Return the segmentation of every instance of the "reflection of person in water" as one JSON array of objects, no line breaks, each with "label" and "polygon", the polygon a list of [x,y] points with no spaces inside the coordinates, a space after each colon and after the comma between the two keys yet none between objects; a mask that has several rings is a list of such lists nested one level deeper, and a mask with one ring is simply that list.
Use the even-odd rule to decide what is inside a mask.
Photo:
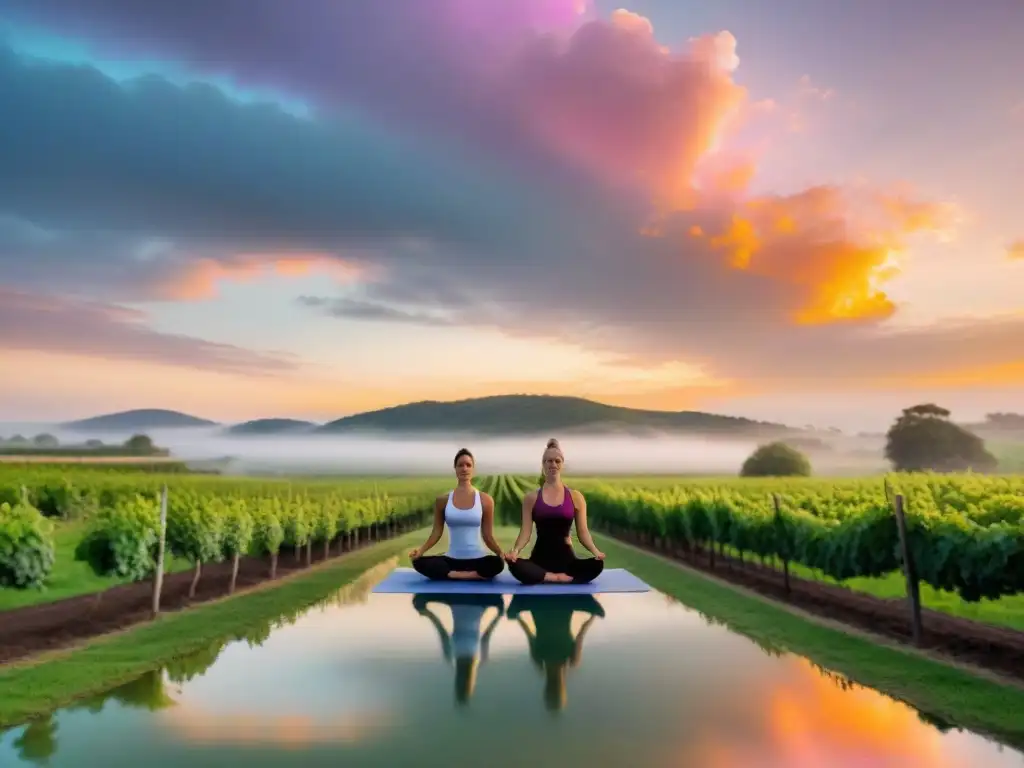
[{"label": "reflection of person in water", "polygon": [[[580,663],[584,638],[596,618],[606,616],[603,607],[592,595],[550,596],[518,594],[514,596],[508,610],[508,619],[517,619],[527,636],[531,658],[537,667],[545,676],[544,700],[550,710],[558,710],[564,707],[567,699],[566,684],[568,669],[577,667]],[[572,635],[571,620],[575,612],[590,614],[576,635]],[[532,616],[535,629],[533,632],[521,615],[528,611]]]},{"label": "reflection of person in water", "polygon": [[[503,596],[496,594],[418,594],[413,597],[413,605],[419,614],[428,618],[434,626],[441,641],[443,654],[446,660],[455,665],[455,697],[458,704],[467,704],[474,692],[478,665],[487,661],[490,639],[505,612]],[[432,602],[447,605],[451,611],[453,628],[450,636],[438,617],[429,607]],[[480,625],[484,614],[491,607],[498,611],[482,634]]]}]

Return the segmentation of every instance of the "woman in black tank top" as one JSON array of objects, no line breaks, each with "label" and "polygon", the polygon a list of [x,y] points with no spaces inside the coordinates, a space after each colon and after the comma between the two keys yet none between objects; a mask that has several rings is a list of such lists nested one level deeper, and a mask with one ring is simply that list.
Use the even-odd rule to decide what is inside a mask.
[{"label": "woman in black tank top", "polygon": [[[513,548],[506,553],[510,573],[522,583],[530,585],[546,583],[588,583],[597,577],[604,569],[604,554],[598,550],[590,535],[586,518],[586,504],[583,495],[564,486],[560,477],[564,456],[557,440],[553,439],[548,442],[543,459],[545,482],[539,489],[524,496],[521,530]],[[593,554],[594,558],[578,558],[572,548],[570,533],[575,522],[578,540]],[[537,541],[529,558],[522,559],[518,557],[520,551],[529,541],[535,523],[537,531]]]}]

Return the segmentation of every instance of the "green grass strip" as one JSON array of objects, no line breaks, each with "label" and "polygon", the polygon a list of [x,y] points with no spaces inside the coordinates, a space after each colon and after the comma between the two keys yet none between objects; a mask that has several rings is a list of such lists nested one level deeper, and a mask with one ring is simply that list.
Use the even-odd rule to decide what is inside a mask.
[{"label": "green grass strip", "polygon": [[0,668],[0,727],[12,725],[49,712],[76,699],[105,691],[176,659],[200,651],[214,643],[305,606],[310,606],[331,595],[383,560],[403,554],[423,537],[423,532],[415,532],[387,541],[281,580],[277,586],[266,586],[182,611],[162,615],[157,619],[121,633],[98,639],[83,647],[50,657],[38,663]]}]

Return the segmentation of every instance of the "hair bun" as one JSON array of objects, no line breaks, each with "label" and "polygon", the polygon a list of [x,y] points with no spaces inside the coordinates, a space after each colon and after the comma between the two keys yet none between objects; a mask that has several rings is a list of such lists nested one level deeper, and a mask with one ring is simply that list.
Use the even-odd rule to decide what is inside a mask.
[{"label": "hair bun", "polygon": [[559,441],[555,438],[551,438],[547,443],[547,449],[556,448],[560,448]]}]

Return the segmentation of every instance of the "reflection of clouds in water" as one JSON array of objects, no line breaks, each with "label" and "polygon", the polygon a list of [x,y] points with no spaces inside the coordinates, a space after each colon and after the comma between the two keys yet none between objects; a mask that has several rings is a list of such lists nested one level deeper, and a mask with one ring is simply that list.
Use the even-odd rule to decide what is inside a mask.
[{"label": "reflection of clouds in water", "polygon": [[[768,768],[783,765],[789,768],[819,768],[823,766],[870,766],[874,768],[943,768],[1006,765],[1007,752],[1000,761],[998,746],[975,737],[954,732],[945,734],[923,722],[914,709],[872,690],[859,687],[845,689],[804,659],[789,656],[775,675],[752,679],[744,697],[721,701],[709,714],[718,727],[703,730],[695,741],[673,756],[686,762],[711,768],[739,766],[754,768]],[[1022,757],[1013,765],[1024,765]]]}]

